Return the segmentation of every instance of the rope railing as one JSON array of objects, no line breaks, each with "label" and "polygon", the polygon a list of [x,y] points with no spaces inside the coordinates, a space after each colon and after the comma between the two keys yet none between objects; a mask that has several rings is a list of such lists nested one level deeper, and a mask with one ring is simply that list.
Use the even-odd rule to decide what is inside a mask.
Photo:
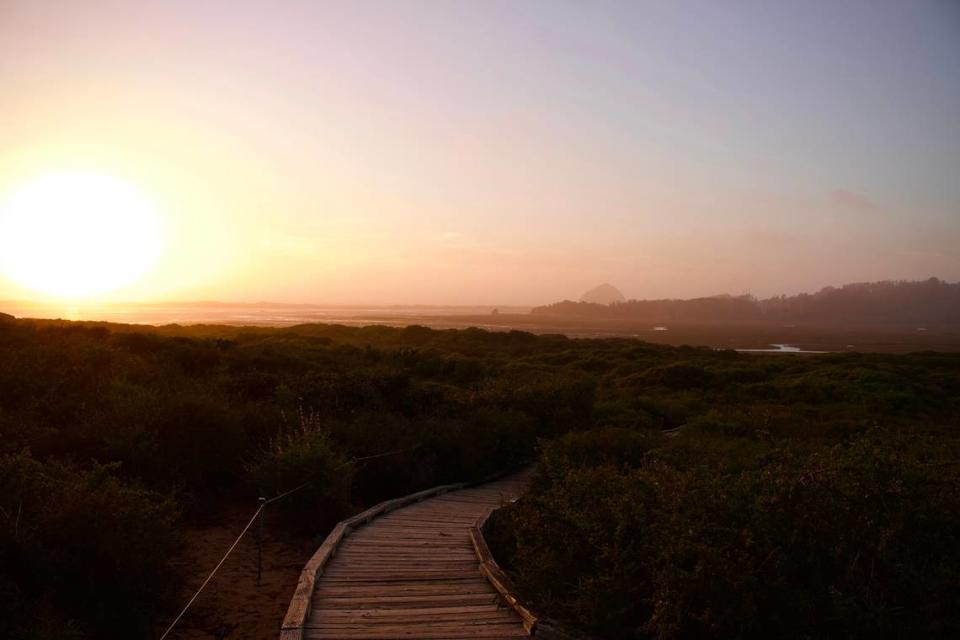
[{"label": "rope railing", "polygon": [[[316,479],[311,477],[299,485],[282,493],[268,499],[263,497],[258,499],[259,503],[258,507],[243,529],[214,568],[207,576],[201,585],[176,617],[170,624],[161,636],[159,640],[165,640],[180,621],[230,555],[253,524],[261,515],[267,506],[299,491],[313,483]],[[408,452],[410,450],[396,450],[388,452],[352,458],[333,469],[337,470],[349,464],[397,455]],[[258,574],[257,583],[259,584],[262,566],[260,554],[260,543],[262,539],[262,518],[260,522],[261,528],[258,534]]]}]

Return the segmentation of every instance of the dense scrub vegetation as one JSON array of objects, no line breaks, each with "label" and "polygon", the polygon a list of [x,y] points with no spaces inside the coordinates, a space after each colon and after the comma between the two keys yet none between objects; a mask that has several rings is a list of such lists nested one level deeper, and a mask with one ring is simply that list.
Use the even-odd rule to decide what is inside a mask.
[{"label": "dense scrub vegetation", "polygon": [[[531,495],[496,520],[495,540],[537,606],[612,637],[777,634],[870,634],[917,624],[932,632],[953,630],[957,619],[957,499],[955,430],[960,412],[960,356],[937,354],[894,356],[848,354],[819,357],[747,356],[705,349],[661,347],[630,340],[580,340],[515,332],[309,325],[283,329],[130,326],[6,320],[0,328],[0,635],[13,638],[108,637],[119,623],[145,637],[169,611],[179,578],[170,568],[180,522],[229,497],[271,496],[311,479],[310,487],[279,503],[293,525],[321,536],[332,523],[365,504],[435,484],[479,477],[532,460],[542,448],[541,474]],[[365,463],[359,457],[394,453]]]},{"label": "dense scrub vegetation", "polygon": [[[933,354],[891,357],[845,355],[779,359],[692,354],[681,363],[651,367],[642,373],[609,381],[614,401],[600,403],[594,429],[567,434],[545,445],[536,482],[528,497],[496,513],[489,530],[496,553],[515,574],[521,592],[548,614],[565,619],[606,638],[677,638],[958,637],[960,631],[960,462],[960,358]],[[666,432],[627,419],[626,398],[635,397],[635,415],[678,430]]]},{"label": "dense scrub vegetation", "polygon": [[[258,495],[273,496],[310,480],[309,486],[277,504],[291,525],[320,536],[355,508],[436,484],[482,477],[533,459],[538,437],[550,437],[591,421],[595,385],[588,374],[524,365],[523,357],[566,339],[467,331],[436,332],[418,326],[402,329],[307,326],[284,330],[211,327],[151,329],[125,326],[6,320],[0,328],[0,637],[110,637],[120,625],[141,637],[172,610],[169,598],[180,581],[170,561],[178,546],[177,518],[192,518],[227,499],[241,496],[253,506]],[[355,459],[384,453],[393,454],[364,463]]]}]

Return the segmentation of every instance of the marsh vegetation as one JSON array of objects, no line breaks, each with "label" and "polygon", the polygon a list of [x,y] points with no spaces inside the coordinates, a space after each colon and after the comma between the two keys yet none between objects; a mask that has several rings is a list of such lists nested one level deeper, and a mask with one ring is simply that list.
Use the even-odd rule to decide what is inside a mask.
[{"label": "marsh vegetation", "polygon": [[[314,325],[286,328],[162,327],[9,320],[0,325],[0,636],[102,638],[120,625],[145,638],[173,614],[183,576],[169,560],[184,545],[183,527],[225,501],[270,496],[312,478],[311,487],[281,504],[284,526],[320,537],[342,516],[373,502],[444,482],[477,478],[539,458],[539,476],[529,496],[494,520],[496,550],[534,606],[607,637],[904,635],[911,629],[945,637],[958,630],[956,576],[960,574],[960,486],[957,482],[960,354],[779,356],[654,345],[630,339],[580,339],[520,332]],[[382,452],[401,452],[367,465],[353,460]]]}]

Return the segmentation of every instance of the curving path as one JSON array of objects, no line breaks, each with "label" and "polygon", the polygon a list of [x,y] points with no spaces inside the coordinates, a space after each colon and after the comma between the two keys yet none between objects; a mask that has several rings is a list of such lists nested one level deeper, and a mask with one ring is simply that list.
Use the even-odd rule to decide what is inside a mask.
[{"label": "curving path", "polygon": [[481,516],[524,493],[531,473],[525,471],[484,485],[443,494],[390,512],[357,529],[340,542],[336,554],[325,566],[314,587],[310,612],[302,637],[314,640],[360,639],[385,640],[408,638],[444,640],[514,638],[528,635],[518,614],[501,604],[496,592],[480,572],[468,530]]}]

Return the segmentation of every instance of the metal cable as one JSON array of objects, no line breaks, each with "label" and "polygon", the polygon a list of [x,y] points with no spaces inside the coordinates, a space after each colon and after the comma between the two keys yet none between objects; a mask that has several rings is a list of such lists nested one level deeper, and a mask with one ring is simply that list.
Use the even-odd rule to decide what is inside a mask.
[{"label": "metal cable", "polygon": [[216,566],[207,577],[194,595],[162,635],[160,640],[164,640],[173,629],[182,617],[197,598],[237,545],[264,508],[267,503],[263,503],[258,508],[247,524]]}]

